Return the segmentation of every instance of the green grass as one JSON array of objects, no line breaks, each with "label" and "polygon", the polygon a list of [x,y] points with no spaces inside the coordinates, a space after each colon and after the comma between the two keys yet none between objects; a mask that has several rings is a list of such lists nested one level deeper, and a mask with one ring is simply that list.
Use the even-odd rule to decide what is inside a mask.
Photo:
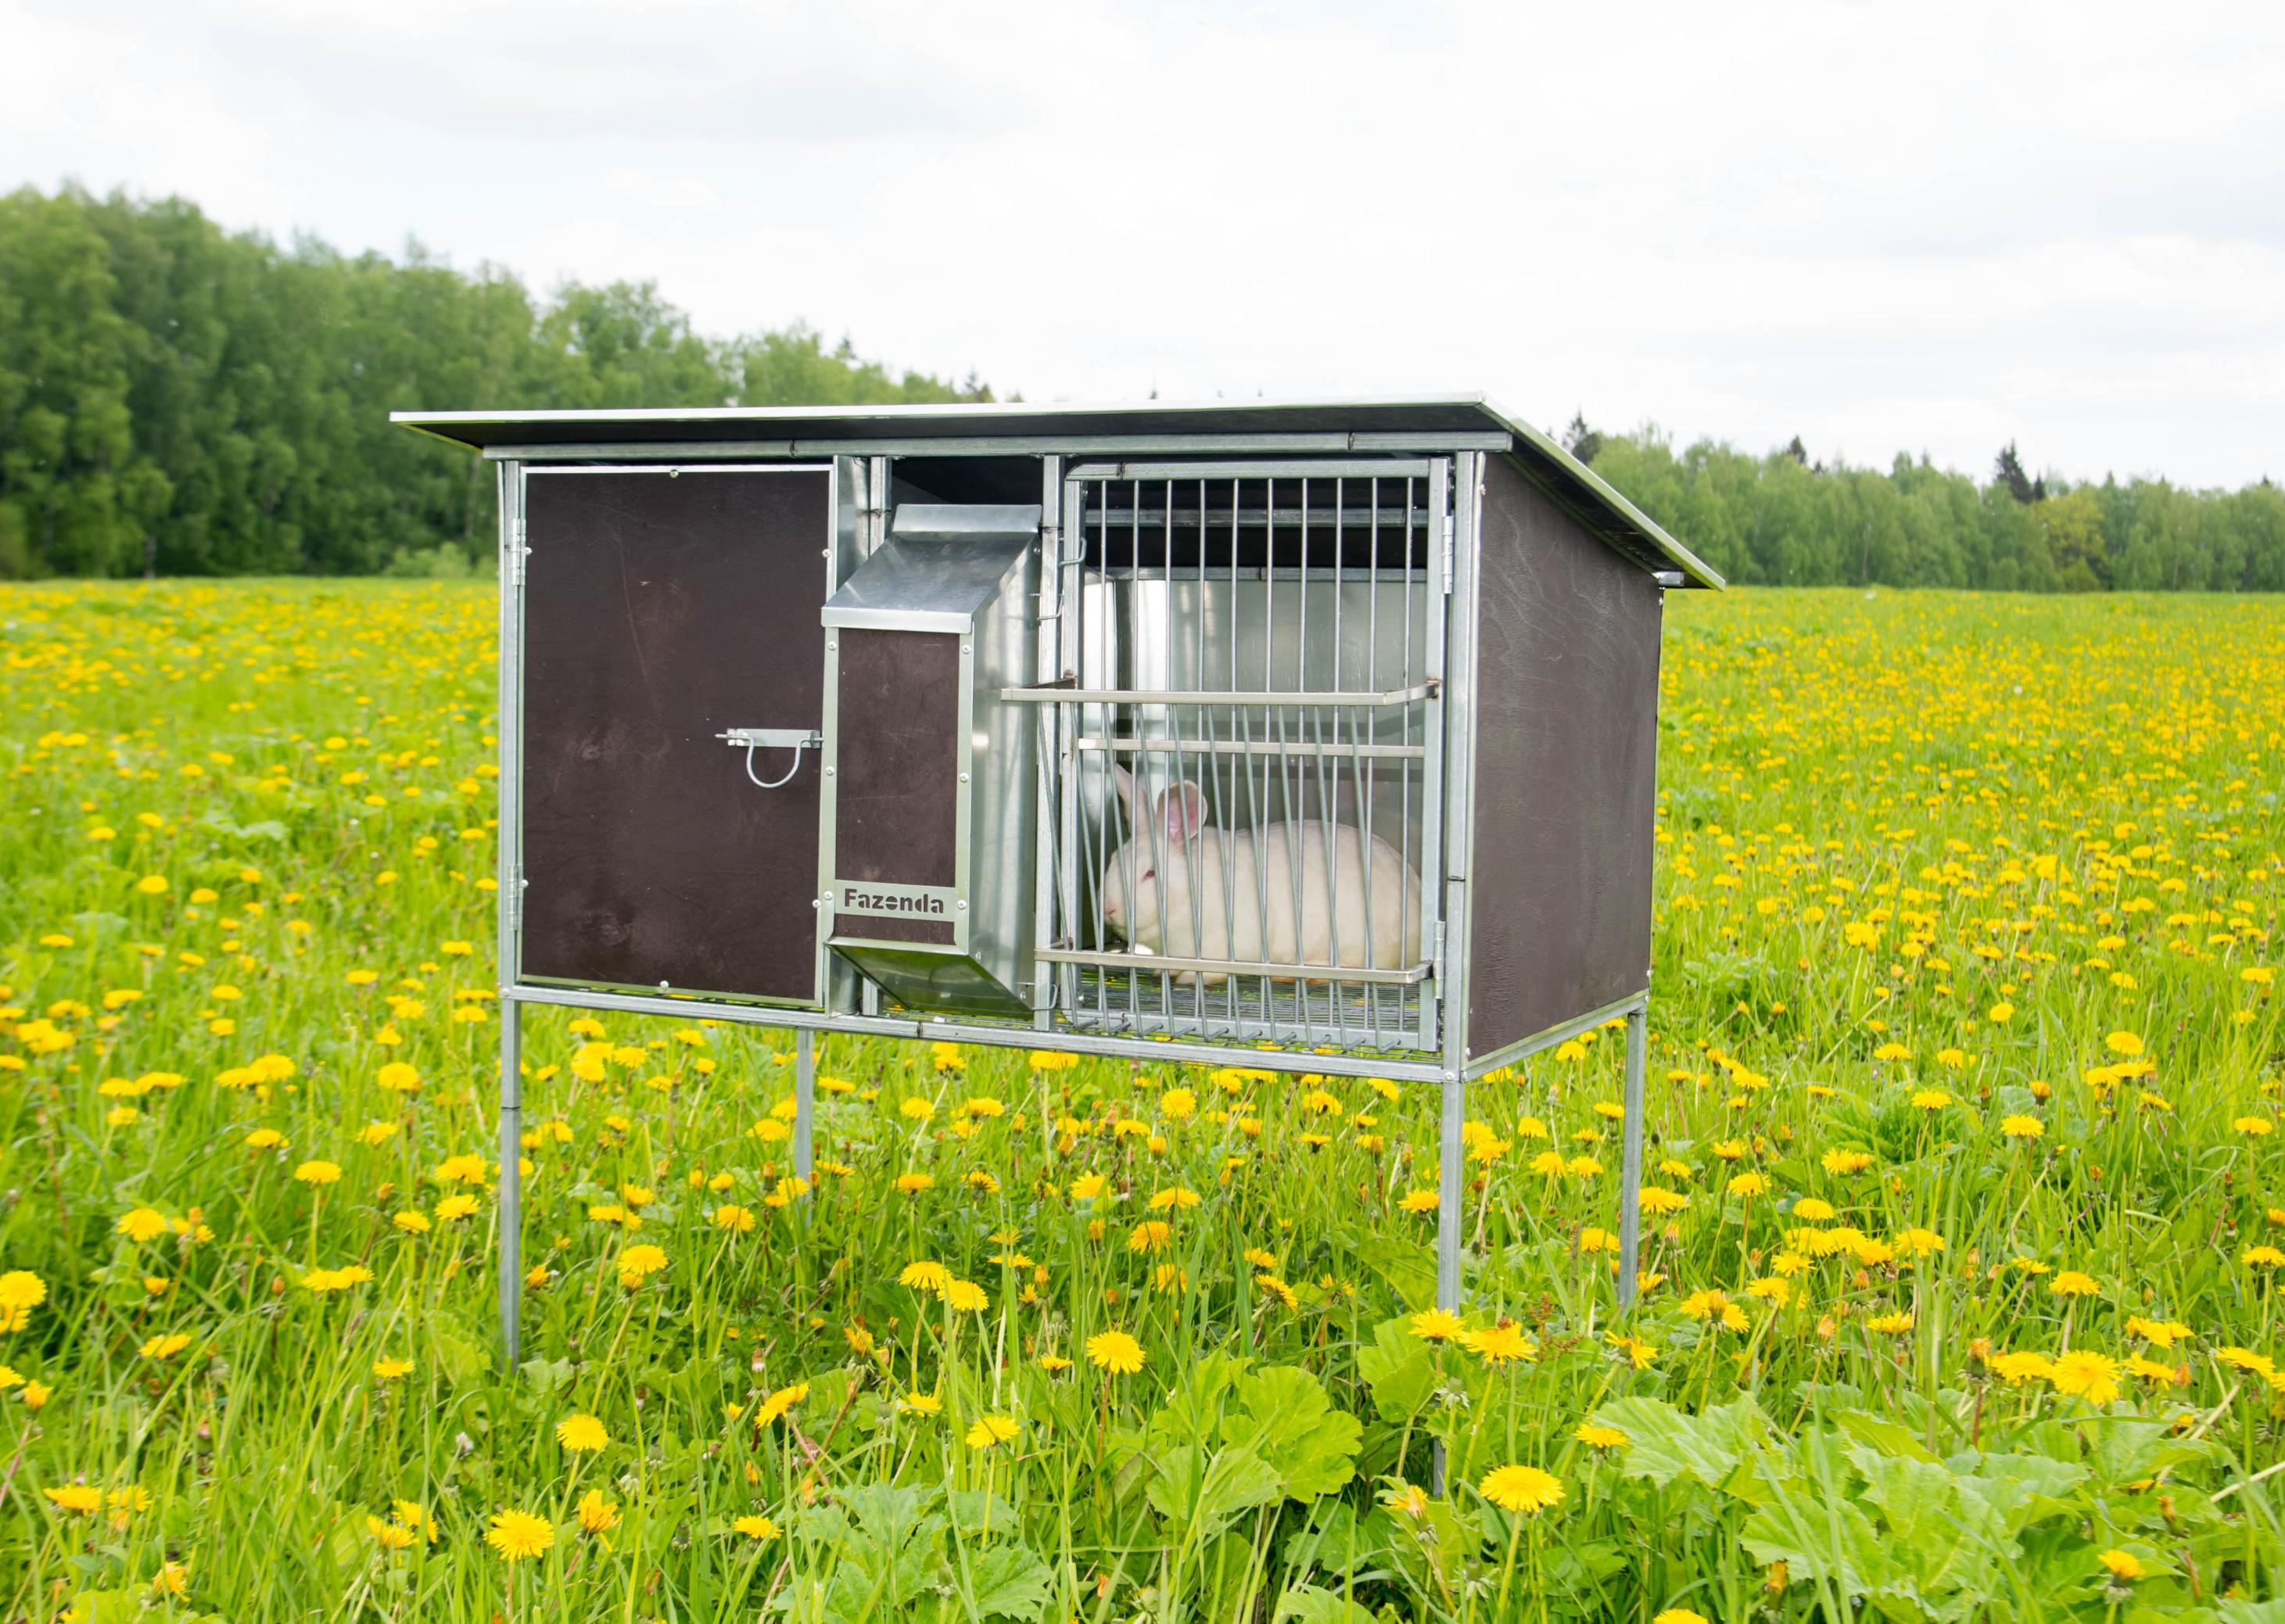
[{"label": "green grass", "polygon": [[[2273,600],[1818,592],[1675,597],[1667,640],[1650,1104],[1645,1308],[1621,1322],[1614,1287],[1621,1034],[1606,1030],[1473,1090],[1466,1334],[1428,1338],[1433,1217],[1403,1203],[1435,1185],[1435,1101],[1427,1088],[827,1040],[815,1192],[788,1191],[789,1038],[700,1023],[527,1016],[527,1363],[504,1372],[493,1354],[492,599],[476,587],[288,584],[0,587],[0,1305],[31,1275],[44,1293],[0,1339],[1,1617],[72,1617],[1090,1620],[1844,1618],[2285,1619],[2285,1384],[2274,1247],[2285,1246],[2278,959],[2285,607]],[[503,1510],[539,1518],[550,1549],[511,1563],[484,1536]],[[1099,1369],[1086,1344],[1115,1330],[1140,1344],[1138,1372]],[[981,1291],[984,1306],[899,1278],[919,1260]],[[603,1447],[572,1450],[558,1426],[595,1419]],[[1451,1492],[1425,1493],[1441,1440]]]}]

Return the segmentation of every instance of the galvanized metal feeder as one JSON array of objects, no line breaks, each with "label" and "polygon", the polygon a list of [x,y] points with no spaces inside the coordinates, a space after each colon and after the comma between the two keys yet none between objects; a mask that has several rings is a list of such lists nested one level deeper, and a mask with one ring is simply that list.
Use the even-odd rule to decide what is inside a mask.
[{"label": "galvanized metal feeder", "polygon": [[1470,1080],[1617,1016],[1628,1031],[1620,1295],[1631,1302],[1637,1270],[1661,620],[1666,591],[1721,578],[1550,439],[1477,397],[1411,401],[1097,408],[981,406],[397,414],[397,422],[479,450],[497,465],[500,502],[501,1317],[513,1361],[520,1298],[520,1008],[536,1002],[790,1027],[798,1033],[795,1171],[810,1175],[814,1033],[821,1031],[1415,1080],[1442,1087],[1438,1301],[1459,1306],[1465,1089]]}]

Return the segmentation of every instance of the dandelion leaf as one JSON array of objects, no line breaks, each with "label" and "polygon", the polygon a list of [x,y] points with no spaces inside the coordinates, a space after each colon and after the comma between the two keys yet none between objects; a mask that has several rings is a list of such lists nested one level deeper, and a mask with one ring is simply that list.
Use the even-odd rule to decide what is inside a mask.
[{"label": "dandelion leaf", "polygon": [[1279,1473],[1286,1497],[1307,1501],[1342,1488],[1355,1474],[1355,1458],[1362,1439],[1362,1424],[1355,1416],[1332,1407],[1318,1380],[1306,1370],[1292,1367],[1272,1367],[1243,1377],[1237,1386],[1237,1408],[1223,1418],[1221,1437],[1229,1444],[1251,1447]]}]

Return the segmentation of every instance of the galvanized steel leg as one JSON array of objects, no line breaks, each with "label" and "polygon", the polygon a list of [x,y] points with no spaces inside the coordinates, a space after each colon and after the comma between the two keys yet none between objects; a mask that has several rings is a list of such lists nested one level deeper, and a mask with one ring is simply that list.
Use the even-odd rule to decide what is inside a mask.
[{"label": "galvanized steel leg", "polygon": [[1624,1102],[1624,1135],[1621,1172],[1621,1243],[1618,1296],[1621,1312],[1631,1310],[1637,1299],[1640,1233],[1640,1195],[1644,1142],[1645,1084],[1646,1063],[1646,1006],[1639,1005],[1627,1015],[1627,1042]]},{"label": "galvanized steel leg", "polygon": [[814,1054],[815,1034],[810,1028],[798,1028],[796,1034],[796,1107],[792,1146],[794,1175],[806,1184],[813,1178],[813,1144],[812,1133],[815,1064]]},{"label": "galvanized steel leg", "polygon": [[1464,1079],[1449,1078],[1442,1085],[1442,1104],[1441,1126],[1437,1286],[1437,1306],[1456,1313],[1460,1304],[1461,1269],[1460,1265],[1463,1227]]},{"label": "galvanized steel leg", "polygon": [[[1442,1084],[1440,1149],[1439,1218],[1437,1259],[1437,1307],[1456,1314],[1460,1307],[1462,1239],[1464,1217],[1463,1209],[1465,1075],[1449,1071]],[[1440,1440],[1433,1448],[1432,1492],[1440,1495],[1445,1492],[1445,1450]]]},{"label": "galvanized steel leg", "polygon": [[500,1053],[501,1071],[499,1122],[499,1173],[498,1194],[499,1291],[502,1339],[510,1376],[520,1361],[520,1303],[522,1288],[521,1187],[521,1003],[510,998],[502,1001]]}]

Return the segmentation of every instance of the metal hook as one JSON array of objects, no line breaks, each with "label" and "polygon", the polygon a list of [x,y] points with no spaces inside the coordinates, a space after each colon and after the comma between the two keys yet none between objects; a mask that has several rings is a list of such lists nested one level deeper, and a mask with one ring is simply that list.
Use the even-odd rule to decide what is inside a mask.
[{"label": "metal hook", "polygon": [[788,783],[797,772],[805,743],[797,743],[792,747],[792,761],[786,773],[777,780],[765,782],[756,775],[752,763],[755,750],[761,747],[758,744],[746,745],[745,764],[747,774],[751,781],[763,789],[773,789]]},{"label": "metal hook", "polygon": [[[750,781],[761,789],[773,789],[788,784],[798,772],[803,749],[809,748],[822,748],[822,734],[814,730],[736,728],[714,735],[731,745],[745,749],[745,769]],[[775,781],[764,781],[754,773],[753,756],[756,749],[783,748],[793,751],[793,759],[786,773]]]}]

